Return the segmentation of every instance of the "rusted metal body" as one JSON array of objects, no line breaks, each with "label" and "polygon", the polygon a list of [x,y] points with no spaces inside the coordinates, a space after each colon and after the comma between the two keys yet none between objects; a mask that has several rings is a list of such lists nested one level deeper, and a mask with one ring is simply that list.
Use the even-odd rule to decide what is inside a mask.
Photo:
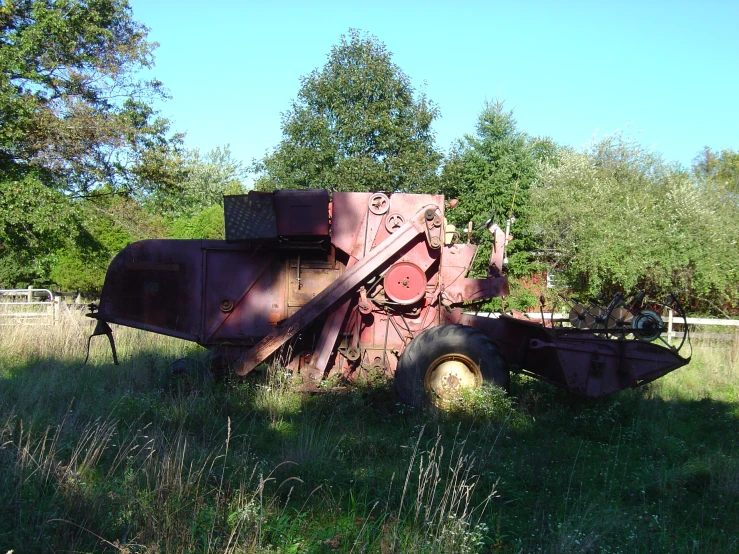
[{"label": "rusted metal body", "polygon": [[507,362],[522,368],[524,372],[583,396],[597,398],[628,388],[633,388],[650,382],[688,363],[674,350],[653,343],[636,340],[622,340],[606,339],[571,328],[559,327],[551,328],[535,322],[518,319],[504,315],[494,318],[458,314],[454,322],[472,326],[482,330],[492,339]]},{"label": "rusted metal body", "polygon": [[393,377],[404,349],[422,331],[451,322],[477,328],[490,338],[506,361],[552,383],[593,398],[649,381],[688,362],[669,349],[645,342],[607,339],[573,329],[555,329],[509,317],[485,318],[463,313],[462,305],[508,294],[507,280],[503,275],[503,254],[507,238],[497,225],[490,226],[494,241],[487,279],[467,278],[477,248],[446,224],[443,195],[348,193],[317,191],[278,191],[225,197],[226,240],[151,240],[134,243],[120,252],[109,267],[98,310],[90,316],[102,322],[120,324],[194,341],[228,361],[237,374],[244,375],[275,355],[284,365],[316,381],[339,372],[348,379],[374,369]]}]

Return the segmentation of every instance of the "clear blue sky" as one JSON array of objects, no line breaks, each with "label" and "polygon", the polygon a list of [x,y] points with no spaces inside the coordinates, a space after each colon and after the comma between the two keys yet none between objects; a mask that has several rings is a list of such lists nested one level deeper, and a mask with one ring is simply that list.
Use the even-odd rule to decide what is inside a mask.
[{"label": "clear blue sky", "polygon": [[131,0],[135,19],[150,27],[150,39],[159,43],[154,72],[174,97],[159,107],[172,121],[174,130],[187,132],[186,145],[206,151],[229,143],[235,158],[249,163],[277,145],[281,137],[281,113],[288,110],[299,89],[300,77],[324,65],[331,47],[352,27],[374,34],[393,54],[393,60],[439,108],[442,116],[434,123],[437,144],[445,153],[454,140],[475,130],[476,118],[486,100],[501,99],[513,110],[520,129],[532,135],[549,136],[559,143],[579,148],[593,138],[624,130],[648,148],[687,166],[703,147],[739,149],[739,1],[645,2],[554,2],[318,1]]}]

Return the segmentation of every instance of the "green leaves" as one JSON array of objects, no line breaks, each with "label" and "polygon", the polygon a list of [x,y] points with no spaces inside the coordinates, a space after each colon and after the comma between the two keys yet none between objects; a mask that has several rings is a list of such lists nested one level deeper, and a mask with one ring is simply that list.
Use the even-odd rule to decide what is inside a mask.
[{"label": "green leaves", "polygon": [[160,187],[145,199],[145,204],[148,210],[171,220],[183,217],[189,218],[196,216],[200,211],[216,206],[223,206],[223,194],[244,194],[244,182],[246,171],[241,163],[233,159],[230,148],[217,148],[202,156],[198,150],[188,150],[177,157],[166,160],[179,171],[179,181],[167,187]]},{"label": "green leaves", "polygon": [[132,242],[146,238],[161,237],[167,233],[159,218],[147,214],[135,200],[118,195],[110,195],[88,200],[70,203],[70,207],[74,209],[76,225],[73,234],[53,251],[53,259],[46,280],[54,283],[63,290],[99,291],[102,287],[106,272],[111,259],[120,250]]},{"label": "green leaves", "polygon": [[31,172],[16,179],[0,179],[0,283],[7,287],[18,285],[26,286],[37,282],[39,278],[47,279],[55,257],[55,251],[67,244],[76,236],[79,223],[76,212],[61,193],[46,186],[36,173]]},{"label": "green leaves", "polygon": [[173,221],[170,226],[170,237],[181,239],[225,239],[225,227],[223,206],[215,204],[198,212],[196,215],[181,217]]},{"label": "green leaves", "polygon": [[151,66],[153,45],[146,41],[147,28],[132,20],[131,10],[125,0],[52,0],[17,0],[4,3],[0,9],[0,171],[7,172],[19,168],[40,167],[54,183],[72,196],[88,196],[103,186],[134,191],[145,190],[149,184],[138,179],[143,173],[138,169],[147,162],[147,150],[170,147],[170,140],[167,121],[157,117],[149,106],[150,100],[164,96],[160,82],[137,79],[136,71]]},{"label": "green leaves", "polygon": [[739,300],[739,219],[736,205],[726,201],[705,183],[697,182],[683,169],[665,163],[658,157],[620,135],[600,140],[583,153],[564,151],[556,164],[546,165],[537,184],[532,190],[532,205],[534,228],[543,244],[573,284],[581,275],[587,278],[586,293],[646,290],[657,297],[675,291],[695,309],[721,312],[722,306]]},{"label": "green leaves", "polygon": [[726,149],[720,152],[715,152],[706,146],[703,152],[694,159],[693,174],[703,187],[712,188],[716,194],[735,204],[739,204],[739,153],[731,149]]},{"label": "green leaves", "polygon": [[178,160],[182,136],[170,135],[169,124],[151,108],[151,100],[164,97],[161,82],[138,79],[137,72],[152,65],[153,44],[146,41],[147,29],[133,20],[127,0],[10,0],[0,4],[0,223],[0,283],[4,286],[56,283],[66,287],[99,288],[112,253],[152,227],[138,203],[139,220],[133,224],[116,209],[130,206],[130,197],[143,198],[160,189],[176,190],[183,175]]},{"label": "green leaves", "polygon": [[319,188],[331,190],[354,191],[381,190],[410,192],[436,181],[436,172],[442,156],[435,149],[431,123],[438,115],[438,109],[422,95],[416,95],[408,77],[392,60],[392,56],[375,37],[352,30],[330,52],[327,63],[301,79],[301,88],[291,109],[283,115],[283,139],[274,152],[252,166],[257,175],[256,188],[267,190],[282,188]]},{"label": "green leaves", "polygon": [[441,180],[441,191],[449,198],[456,198],[461,201],[457,207],[447,212],[447,218],[459,228],[466,226],[471,220],[477,230],[476,242],[484,245],[484,252],[477,259],[486,266],[491,246],[489,233],[482,224],[495,212],[495,221],[505,230],[505,220],[511,216],[515,218],[511,231],[515,238],[508,246],[509,272],[518,275],[530,272],[530,265],[526,251],[532,248],[528,227],[529,188],[538,174],[537,156],[539,151],[534,147],[545,141],[534,140],[518,130],[512,111],[505,110],[502,102],[488,102],[478,117],[477,134],[465,136],[451,153],[445,164]]}]

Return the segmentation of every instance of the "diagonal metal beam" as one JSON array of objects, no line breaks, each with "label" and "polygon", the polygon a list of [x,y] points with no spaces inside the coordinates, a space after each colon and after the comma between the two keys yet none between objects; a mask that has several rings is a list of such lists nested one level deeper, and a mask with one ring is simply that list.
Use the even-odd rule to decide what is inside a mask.
[{"label": "diagonal metal beam", "polygon": [[235,364],[235,372],[239,375],[247,374],[318,317],[348,294],[356,290],[361,283],[376,272],[380,267],[420,235],[425,235],[427,223],[425,216],[428,210],[437,211],[438,206],[429,205],[422,208],[402,226],[374,249],[363,259],[350,268],[339,278],[321,292],[257,344],[242,355]]}]

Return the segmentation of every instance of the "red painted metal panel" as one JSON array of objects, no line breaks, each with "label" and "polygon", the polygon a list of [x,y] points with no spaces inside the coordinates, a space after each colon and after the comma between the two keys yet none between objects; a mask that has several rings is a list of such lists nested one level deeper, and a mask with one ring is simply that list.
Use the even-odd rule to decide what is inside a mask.
[{"label": "red painted metal panel", "polygon": [[650,343],[632,340],[622,340],[599,337],[567,328],[546,328],[539,324],[504,316],[493,318],[464,315],[457,312],[449,318],[454,321],[481,329],[493,340],[508,363],[514,364],[542,379],[586,397],[596,398],[649,382],[687,364],[690,360],[681,358],[675,351]]},{"label": "red painted metal panel", "polygon": [[339,249],[347,254],[351,254],[353,248],[359,236],[360,231],[365,232],[363,222],[368,209],[368,204],[371,194],[365,193],[334,192],[332,199],[332,209],[331,242]]},{"label": "red painted metal panel", "polygon": [[311,236],[325,236],[329,235],[328,224],[328,213],[329,195],[327,190],[281,190],[274,193],[274,197],[277,226],[277,234],[284,237]]},{"label": "red painted metal panel", "polygon": [[278,275],[275,274],[275,269],[279,270],[275,254],[258,251],[249,255],[241,251],[205,250],[205,275],[202,343],[233,342],[252,343],[268,333],[273,329],[272,319],[278,321],[285,318],[285,305]]},{"label": "red painted metal panel", "polygon": [[107,272],[97,316],[102,319],[192,340],[198,340],[201,315],[202,263],[202,240],[147,240],[134,243],[126,247],[113,259]]}]

